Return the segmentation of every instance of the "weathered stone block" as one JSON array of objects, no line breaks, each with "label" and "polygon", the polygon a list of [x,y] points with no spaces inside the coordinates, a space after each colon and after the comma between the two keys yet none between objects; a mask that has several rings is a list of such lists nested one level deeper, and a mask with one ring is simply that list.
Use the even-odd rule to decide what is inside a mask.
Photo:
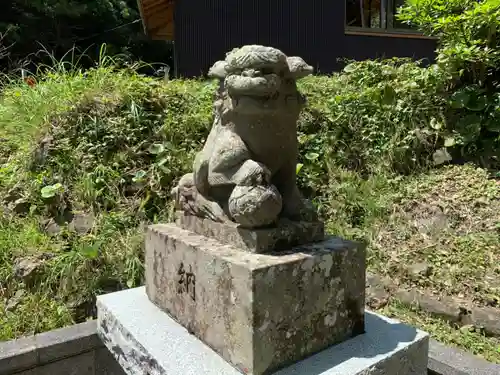
[{"label": "weathered stone block", "polygon": [[269,254],[253,254],[182,229],[172,224],[150,226],[146,238],[146,288],[149,298],[157,305],[237,368],[246,373],[256,375],[267,374],[286,365],[297,361],[334,344],[339,343],[364,332],[365,254],[364,246],[336,238],[329,238],[322,242],[303,246],[292,251]]},{"label": "weathered stone block", "polygon": [[246,229],[235,223],[221,223],[211,220],[185,214],[182,212],[176,212],[176,224],[180,227],[198,234],[204,236],[212,238],[222,243],[234,246],[239,249],[255,253],[262,253],[285,250],[289,250],[293,247],[305,244],[322,241],[325,237],[324,230],[324,224],[321,222],[295,222],[287,220],[281,220],[276,227],[272,228],[254,229]]}]

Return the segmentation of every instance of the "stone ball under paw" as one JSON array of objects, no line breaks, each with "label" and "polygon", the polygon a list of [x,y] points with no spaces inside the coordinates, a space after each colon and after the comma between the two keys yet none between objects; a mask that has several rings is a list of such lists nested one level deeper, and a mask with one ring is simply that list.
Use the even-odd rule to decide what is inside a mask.
[{"label": "stone ball under paw", "polygon": [[269,186],[236,186],[233,190],[229,198],[229,212],[234,220],[243,227],[252,228],[269,225],[276,221],[282,209],[282,197],[278,190],[273,184]]}]

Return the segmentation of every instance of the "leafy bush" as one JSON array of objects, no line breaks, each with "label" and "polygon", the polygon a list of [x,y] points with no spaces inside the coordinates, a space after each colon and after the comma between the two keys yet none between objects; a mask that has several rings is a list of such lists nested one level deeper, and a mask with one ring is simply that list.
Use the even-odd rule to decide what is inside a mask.
[{"label": "leafy bush", "polygon": [[[0,134],[7,140],[2,146],[10,156],[0,172],[0,188],[7,192],[9,203],[19,205],[20,200],[35,213],[57,218],[64,217],[66,210],[93,210],[97,212],[128,208],[150,221],[168,204],[167,194],[176,179],[190,167],[190,160],[200,147],[211,125],[214,83],[195,80],[174,80],[167,84],[140,76],[132,70],[115,70],[104,62],[103,66],[83,73],[63,70],[50,72],[34,88],[16,85],[7,87],[4,93],[4,105],[0,107]],[[302,169],[299,174],[300,183],[309,196],[324,196],[328,172],[331,167],[352,169],[366,175],[379,171],[411,171],[429,164],[434,150],[439,146],[444,100],[435,93],[443,90],[443,78],[436,69],[426,69],[413,62],[395,59],[391,61],[368,61],[349,64],[343,73],[330,76],[310,77],[299,84],[310,102],[299,121],[299,138]]]},{"label": "leafy bush", "polygon": [[[98,211],[113,210],[121,206],[150,207],[147,216],[150,221],[156,212],[152,207],[164,208],[164,203],[167,199],[166,195],[177,177],[189,169],[193,151],[201,146],[201,141],[208,129],[211,107],[212,86],[197,82],[176,81],[164,87],[156,82],[138,79],[127,94],[114,92],[83,97],[81,102],[67,112],[52,119],[51,130],[46,136],[51,144],[47,157],[40,165],[31,166],[42,173],[41,184],[47,185],[63,182],[76,196],[71,200],[79,202],[86,208],[90,207]],[[78,164],[78,175],[73,169]]]},{"label": "leafy bush", "polygon": [[443,109],[445,102],[441,95],[444,89],[445,77],[435,68],[420,68],[419,64],[405,59],[392,59],[394,60],[353,62],[346,66],[343,72],[330,77],[322,76],[309,78],[300,83],[300,87],[307,95],[309,103],[300,120],[299,135],[301,161],[306,167],[301,170],[301,183],[314,192],[321,192],[327,184],[326,177],[330,168],[344,168],[357,171],[365,175],[372,174],[378,171],[391,171],[395,170],[406,173],[425,166],[432,160],[432,154],[440,145],[441,125],[444,121]]},{"label": "leafy bush", "polygon": [[456,150],[455,156],[480,159],[485,163],[500,168],[500,161],[498,156],[500,149],[500,92],[499,88],[500,68],[500,0],[483,0],[479,1],[461,0],[408,0],[406,5],[402,8],[399,16],[403,21],[413,24],[429,35],[438,37],[439,43],[437,63],[443,74],[449,75],[449,104],[450,108],[447,125],[448,132],[445,142],[445,146]]},{"label": "leafy bush", "polygon": [[[117,70],[105,63],[84,73],[59,69],[39,78],[39,83],[33,87],[13,82],[7,84],[0,107],[0,309],[8,312],[0,317],[0,339],[46,330],[75,321],[81,321],[94,314],[93,306],[95,294],[140,285],[143,273],[142,241],[143,224],[160,219],[168,214],[169,192],[174,180],[189,169],[194,152],[200,148],[210,126],[213,84],[199,81],[173,81],[167,84],[144,77],[131,70]],[[35,281],[27,279],[19,265],[26,261],[36,269]],[[33,311],[33,319],[16,318],[27,311]],[[17,303],[19,292],[23,297]],[[86,224],[78,224],[78,218]]]},{"label": "leafy bush", "polygon": [[[0,22],[0,34],[6,33],[5,43],[12,46],[8,61],[0,61],[0,68],[20,68],[33,69],[40,63],[50,64],[52,55],[56,60],[65,59],[77,63],[82,67],[91,67],[99,58],[99,45],[106,43],[111,54],[126,54],[150,62],[164,62],[172,57],[171,46],[150,40],[143,32],[138,5],[136,0],[19,0],[11,0],[3,13]],[[75,53],[66,53],[74,48],[80,54],[84,52],[86,54],[75,59]],[[49,53],[39,53],[45,51]]]}]

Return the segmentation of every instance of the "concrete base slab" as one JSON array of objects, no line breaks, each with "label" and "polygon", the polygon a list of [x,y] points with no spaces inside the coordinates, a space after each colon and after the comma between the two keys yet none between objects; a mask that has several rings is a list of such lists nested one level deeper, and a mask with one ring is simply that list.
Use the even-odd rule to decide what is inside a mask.
[{"label": "concrete base slab", "polygon": [[[146,295],[145,287],[110,294],[98,297],[98,333],[102,340],[128,375],[240,375],[241,373],[151,302]],[[324,350],[304,360],[278,371],[274,375],[426,375],[429,345],[429,338],[427,334],[412,327],[367,311],[365,317],[366,333]]]}]

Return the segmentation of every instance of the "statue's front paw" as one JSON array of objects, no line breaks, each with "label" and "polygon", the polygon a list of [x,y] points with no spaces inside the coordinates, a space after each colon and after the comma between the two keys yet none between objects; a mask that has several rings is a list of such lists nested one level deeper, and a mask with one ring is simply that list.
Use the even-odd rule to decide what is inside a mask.
[{"label": "statue's front paw", "polygon": [[264,164],[257,162],[253,160],[247,160],[236,174],[235,179],[236,185],[243,186],[268,186],[271,182],[271,172]]},{"label": "statue's front paw", "polygon": [[265,186],[270,184],[271,182],[271,172],[266,168],[268,167],[262,166],[264,167],[257,171],[249,177],[249,183],[246,185],[255,186]]}]

